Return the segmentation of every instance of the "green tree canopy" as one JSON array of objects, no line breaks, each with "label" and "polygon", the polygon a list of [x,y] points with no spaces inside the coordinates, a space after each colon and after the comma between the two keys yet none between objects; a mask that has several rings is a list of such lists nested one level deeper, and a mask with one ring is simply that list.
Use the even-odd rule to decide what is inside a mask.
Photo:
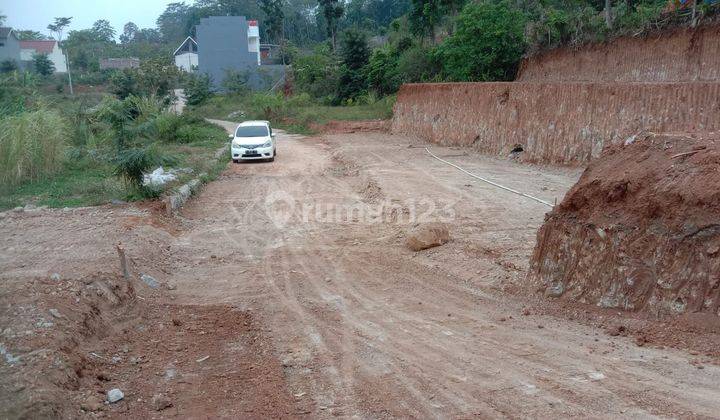
[{"label": "green tree canopy", "polygon": [[459,16],[457,32],[445,40],[438,50],[439,57],[443,65],[444,74],[452,81],[472,81],[513,80],[517,66],[525,50],[524,28],[526,19],[524,14],[507,0],[496,1],[485,0],[480,2],[467,4]]},{"label": "green tree canopy", "polygon": [[29,30],[14,30],[15,34],[17,35],[20,40],[48,40],[49,37],[37,31]]}]

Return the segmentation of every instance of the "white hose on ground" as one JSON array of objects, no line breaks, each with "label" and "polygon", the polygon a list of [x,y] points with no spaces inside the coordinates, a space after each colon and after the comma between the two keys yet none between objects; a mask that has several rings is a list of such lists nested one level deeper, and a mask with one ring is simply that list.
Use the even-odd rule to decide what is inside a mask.
[{"label": "white hose on ground", "polygon": [[459,170],[474,178],[478,179],[484,182],[496,187],[513,193],[530,199],[550,207],[553,207],[553,204],[543,200],[535,197],[515,190],[504,186],[479,176],[472,173],[464,169],[459,166],[447,161],[440,158],[434,154],[426,146],[425,150],[434,158]]}]

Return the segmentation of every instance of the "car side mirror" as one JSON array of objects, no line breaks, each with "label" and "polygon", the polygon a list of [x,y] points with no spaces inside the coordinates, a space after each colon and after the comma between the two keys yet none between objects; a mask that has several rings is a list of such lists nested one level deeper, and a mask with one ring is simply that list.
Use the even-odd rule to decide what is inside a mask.
[{"label": "car side mirror", "polygon": [[275,138],[276,136],[276,134],[274,133],[270,135],[272,136],[270,137]]},{"label": "car side mirror", "polygon": [[230,139],[234,139],[234,135],[233,134],[229,134],[228,137]]}]

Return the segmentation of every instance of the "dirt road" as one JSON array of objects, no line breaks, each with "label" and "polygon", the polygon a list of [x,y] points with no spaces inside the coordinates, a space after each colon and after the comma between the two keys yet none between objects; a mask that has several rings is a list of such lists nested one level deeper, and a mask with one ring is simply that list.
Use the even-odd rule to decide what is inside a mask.
[{"label": "dirt road", "polygon": [[[501,292],[521,285],[538,226],[547,207],[485,185],[429,157],[408,139],[380,133],[359,133],[312,139],[280,134],[276,163],[233,165],[182,212],[191,225],[172,248],[177,262],[171,277],[181,301],[192,303],[231,303],[254,312],[270,330],[293,393],[309,401],[312,415],[451,417],[472,415],[493,416],[585,416],[602,413],[613,415],[716,415],[720,410],[720,369],[714,366],[698,371],[683,353],[637,347],[630,339],[609,337],[596,330],[556,318],[523,315],[523,300]],[[576,180],[576,172],[543,170],[464,154],[462,150],[432,148],[441,155],[476,172],[553,202]],[[402,247],[413,205],[430,220],[448,219],[454,241],[443,247],[416,254]],[[366,213],[381,214],[381,223]],[[358,206],[372,210],[350,212]]]},{"label": "dirt road", "polygon": [[[131,208],[92,210],[91,217],[103,221],[87,228],[89,210],[67,211],[67,226],[52,223],[54,215],[19,216],[11,223],[0,223],[0,232],[8,238],[0,263],[4,280],[43,275],[57,269],[62,249],[71,249],[64,267],[76,275],[116,263],[112,243],[122,239],[138,268],[170,286],[173,305],[227,305],[252,315],[254,325],[260,325],[281,365],[288,393],[298,409],[290,414],[317,417],[409,417],[674,416],[714,417],[720,412],[720,367],[708,363],[701,369],[690,363],[696,356],[677,350],[637,346],[631,338],[609,336],[602,330],[562,317],[553,317],[526,310],[530,303],[522,285],[537,231],[548,207],[487,185],[427,156],[424,144],[378,131],[309,138],[279,133],[277,161],[271,163],[233,164],[184,208],[177,222],[158,223],[144,211]],[[478,174],[553,203],[577,180],[578,171],[540,168],[487,158],[459,149],[432,147],[433,152]],[[404,247],[406,234],[416,222],[441,220],[449,224],[453,241],[441,247],[415,253]],[[204,410],[209,416],[232,413],[222,406],[238,402],[218,395]],[[193,383],[206,384],[199,369]],[[212,357],[232,357],[219,349]],[[194,349],[190,342],[183,351]]]}]

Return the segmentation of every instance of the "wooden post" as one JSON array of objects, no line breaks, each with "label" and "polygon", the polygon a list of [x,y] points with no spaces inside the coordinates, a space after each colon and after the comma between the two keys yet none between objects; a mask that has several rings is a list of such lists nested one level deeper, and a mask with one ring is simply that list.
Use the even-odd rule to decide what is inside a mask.
[{"label": "wooden post", "polygon": [[129,281],[130,279],[130,274],[128,269],[127,260],[125,253],[124,247],[119,242],[116,246],[117,251],[120,261],[120,267],[124,278]]}]

